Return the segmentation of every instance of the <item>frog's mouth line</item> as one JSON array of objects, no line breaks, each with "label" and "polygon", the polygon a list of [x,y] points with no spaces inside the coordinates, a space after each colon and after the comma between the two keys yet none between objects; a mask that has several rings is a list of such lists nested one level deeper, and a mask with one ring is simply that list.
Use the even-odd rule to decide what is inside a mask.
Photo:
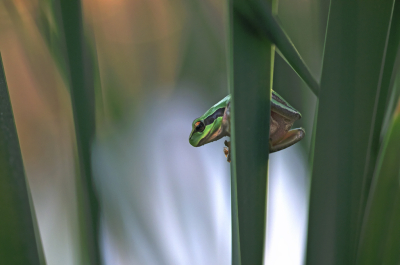
[{"label": "frog's mouth line", "polygon": [[202,138],[199,142],[198,147],[199,147],[207,143],[208,143],[210,142],[206,140],[208,139],[210,134],[212,130],[212,128],[211,128],[205,137]]},{"label": "frog's mouth line", "polygon": [[[201,139],[198,146],[201,146],[207,143],[210,143],[218,140],[224,136],[220,134],[222,133],[221,132],[222,128],[216,131],[212,134],[211,133],[213,130],[215,125],[213,125],[213,126],[209,131],[206,136]],[[217,135],[215,136],[213,138],[213,135]],[[210,140],[211,139],[213,140]]]}]

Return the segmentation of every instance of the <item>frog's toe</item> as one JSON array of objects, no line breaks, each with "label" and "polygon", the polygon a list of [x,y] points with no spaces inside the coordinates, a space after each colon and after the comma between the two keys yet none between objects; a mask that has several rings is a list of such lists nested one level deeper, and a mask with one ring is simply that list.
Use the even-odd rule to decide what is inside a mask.
[{"label": "frog's toe", "polygon": [[226,147],[224,147],[224,153],[226,157],[228,162],[231,162],[230,153],[230,142],[225,140],[224,145],[225,143]]},{"label": "frog's toe", "polygon": [[230,141],[225,140],[224,143],[226,147],[230,148],[231,143],[230,142]]},{"label": "frog's toe", "polygon": [[229,155],[229,151],[228,148],[224,147],[224,153],[226,157]]}]

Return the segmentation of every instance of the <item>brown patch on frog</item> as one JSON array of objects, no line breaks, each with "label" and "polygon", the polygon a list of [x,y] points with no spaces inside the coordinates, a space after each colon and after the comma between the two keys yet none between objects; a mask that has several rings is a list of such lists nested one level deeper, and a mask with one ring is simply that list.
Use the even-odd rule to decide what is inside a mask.
[{"label": "brown patch on frog", "polygon": [[270,141],[272,145],[278,143],[285,138],[285,136],[292,126],[294,122],[284,118],[284,117],[272,111],[271,110],[270,123]]},{"label": "brown patch on frog", "polygon": [[[292,136],[292,134],[298,133],[296,131],[292,131],[292,133],[289,132],[294,122],[284,118],[284,117],[272,111],[271,110],[270,123],[270,143],[273,146],[285,139]],[[231,162],[230,149],[230,141],[225,141],[224,153],[226,157],[228,162]]]}]

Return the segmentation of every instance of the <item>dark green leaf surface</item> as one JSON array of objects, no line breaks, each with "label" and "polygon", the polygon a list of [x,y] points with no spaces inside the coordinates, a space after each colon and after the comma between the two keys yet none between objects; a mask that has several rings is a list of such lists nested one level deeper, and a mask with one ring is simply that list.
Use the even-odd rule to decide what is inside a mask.
[{"label": "dark green leaf surface", "polygon": [[303,80],[310,88],[317,97],[319,93],[319,84],[313,76],[307,66],[290,39],[276,20],[272,13],[272,9],[267,2],[258,0],[251,0],[249,1],[234,1],[236,9],[238,10],[239,17],[244,20],[257,31],[264,35],[275,44],[283,58],[284,58],[293,69]]},{"label": "dark green leaf surface", "polygon": [[306,265],[354,264],[355,260],[360,224],[359,212],[361,200],[363,178],[371,133],[371,124],[374,119],[375,100],[379,87],[382,66],[384,62],[387,39],[393,5],[393,1],[356,1],[339,0],[331,2],[325,49],[318,108],[317,128],[315,135],[315,143],[310,202],[307,255]]},{"label": "dark green leaf surface", "polygon": [[400,263],[400,256],[399,252],[400,246],[400,213],[399,215],[400,200],[400,115],[397,115],[392,124],[384,141],[374,176],[371,190],[367,206],[363,229],[361,236],[357,264],[368,265],[380,264],[395,265]]},{"label": "dark green leaf surface", "polygon": [[71,98],[73,110],[79,163],[80,170],[79,189],[81,208],[81,218],[83,225],[81,233],[84,251],[85,264],[98,265],[102,264],[99,248],[99,204],[92,177],[91,160],[91,145],[93,140],[95,129],[95,105],[93,77],[94,73],[91,59],[87,44],[84,39],[82,20],[81,2],[78,0],[60,0],[60,4],[67,51],[69,79],[71,92]]},{"label": "dark green leaf surface", "polygon": [[233,245],[232,256],[232,264],[255,265],[263,263],[266,209],[266,198],[269,146],[270,92],[272,81],[273,71],[274,49],[272,43],[264,37],[258,36],[256,31],[247,25],[239,14],[238,6],[233,4],[234,1],[230,1],[230,19],[229,23],[230,29],[230,84],[232,99],[231,104],[232,162],[231,166],[232,182]]},{"label": "dark green leaf surface", "polygon": [[36,223],[36,218],[26,180],[22,158],[9,95],[2,60],[0,54],[0,216],[0,264],[27,265],[45,264],[41,244],[40,237]]},{"label": "dark green leaf surface", "polygon": [[385,113],[388,113],[389,117],[392,117],[393,112],[388,109],[390,92],[394,85],[394,80],[396,76],[395,71],[396,70],[395,63],[400,57],[398,53],[400,40],[400,2],[396,1],[393,9],[390,29],[387,43],[388,41],[385,57],[384,65],[381,74],[381,78],[375,101],[374,118],[371,124],[371,133],[369,143],[367,158],[364,174],[362,197],[360,205],[360,217],[363,217],[368,194],[370,190],[370,186],[376,163],[380,147],[383,122],[385,117]]}]

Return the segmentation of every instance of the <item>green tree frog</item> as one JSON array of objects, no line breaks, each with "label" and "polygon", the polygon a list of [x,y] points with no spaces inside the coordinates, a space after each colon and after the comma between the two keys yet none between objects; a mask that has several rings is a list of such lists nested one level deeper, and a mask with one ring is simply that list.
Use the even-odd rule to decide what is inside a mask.
[{"label": "green tree frog", "polygon": [[[303,128],[291,129],[294,122],[301,118],[301,114],[287,102],[278,94],[272,90],[271,107],[269,149],[270,153],[284,149],[294,144],[303,139],[305,132]],[[192,124],[192,130],[190,134],[189,141],[192,146],[197,147],[220,139],[226,136],[230,136],[230,104],[231,96],[229,95],[223,99],[212,107],[202,116],[194,120]],[[230,142],[225,141],[226,148],[223,149],[227,159],[230,163]]]}]

